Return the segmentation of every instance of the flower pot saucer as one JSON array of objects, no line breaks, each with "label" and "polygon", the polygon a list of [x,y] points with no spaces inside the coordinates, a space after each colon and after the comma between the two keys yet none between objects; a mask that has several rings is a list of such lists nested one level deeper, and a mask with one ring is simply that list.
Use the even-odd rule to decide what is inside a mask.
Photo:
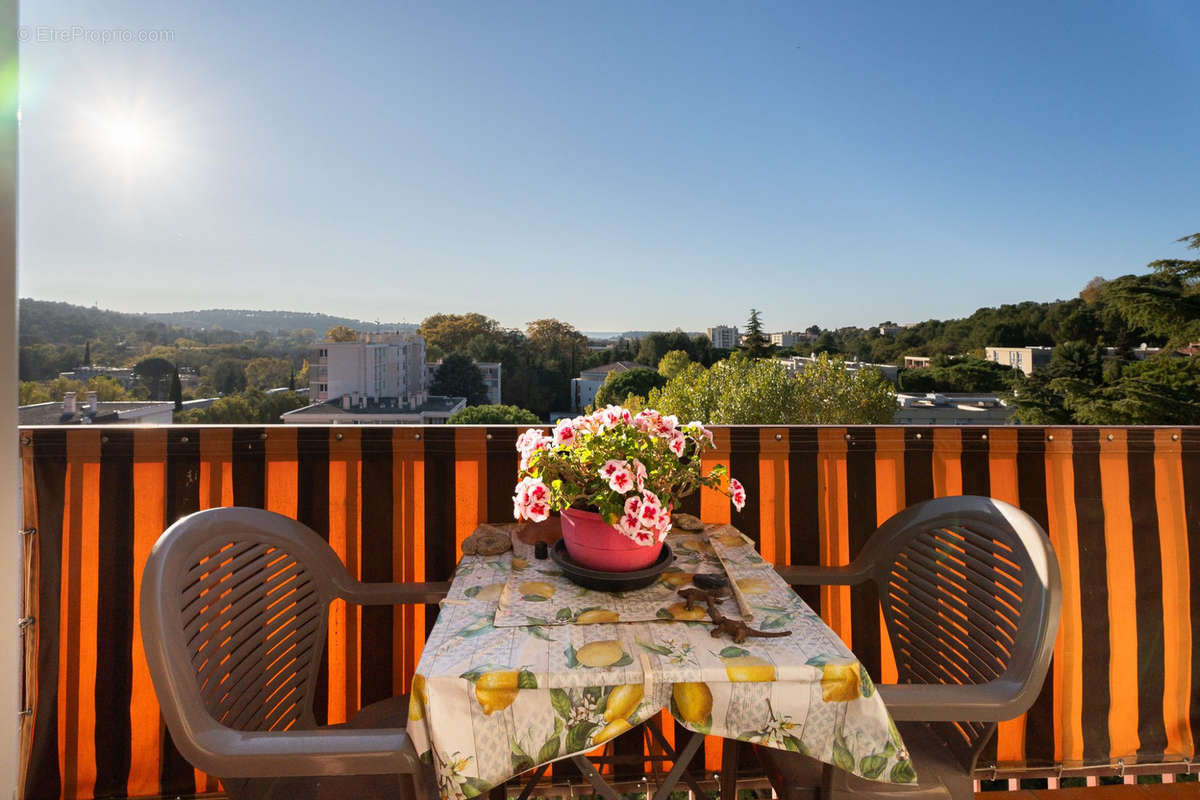
[{"label": "flower pot saucer", "polygon": [[669,544],[664,543],[658,559],[650,566],[640,570],[617,572],[597,570],[584,567],[572,560],[566,549],[565,542],[560,539],[550,547],[550,557],[569,580],[585,588],[602,591],[621,592],[642,588],[651,585],[666,568],[675,560]]}]

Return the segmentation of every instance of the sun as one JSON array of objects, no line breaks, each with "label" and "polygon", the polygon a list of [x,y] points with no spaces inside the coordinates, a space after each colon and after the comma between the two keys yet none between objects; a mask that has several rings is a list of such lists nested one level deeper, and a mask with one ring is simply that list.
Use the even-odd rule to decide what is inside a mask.
[{"label": "sun", "polygon": [[99,119],[96,131],[99,143],[108,154],[126,161],[135,160],[151,160],[156,157],[158,146],[157,138],[152,126],[146,121],[132,114],[114,113]]}]

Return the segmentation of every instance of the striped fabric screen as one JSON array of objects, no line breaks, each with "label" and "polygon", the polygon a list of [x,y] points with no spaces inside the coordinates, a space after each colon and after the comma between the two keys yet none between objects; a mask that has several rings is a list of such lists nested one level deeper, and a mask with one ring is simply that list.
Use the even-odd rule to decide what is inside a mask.
[{"label": "striped fabric screen", "polygon": [[[297,518],[319,532],[363,581],[448,579],[462,541],[480,521],[509,518],[518,427],[111,427],[22,429],[22,490],[27,546],[26,614],[36,619],[28,629],[22,764],[24,797],[37,799],[177,795],[216,790],[216,783],[181,759],[162,723],[140,643],[136,610],[142,565],[161,530],[183,514],[223,504],[263,507]],[[690,508],[712,521],[730,521],[757,541],[765,557],[778,563],[846,563],[880,523],[905,506],[934,496],[986,494],[1020,506],[1046,528],[1059,555],[1064,585],[1063,617],[1051,674],[1036,705],[1022,718],[1004,724],[984,762],[1009,767],[1179,761],[1194,758],[1200,714],[1200,588],[1192,588],[1190,559],[1200,559],[1200,428],[1120,428],[725,427],[717,429],[717,455],[747,487],[750,501],[739,514],[717,495],[694,498]],[[333,608],[317,716],[336,723],[362,705],[406,690],[437,608]],[[875,596],[859,589],[821,588],[805,596],[882,681],[894,680],[895,668]],[[707,742],[703,767],[719,766],[720,742]],[[640,754],[640,741],[620,745]]]}]

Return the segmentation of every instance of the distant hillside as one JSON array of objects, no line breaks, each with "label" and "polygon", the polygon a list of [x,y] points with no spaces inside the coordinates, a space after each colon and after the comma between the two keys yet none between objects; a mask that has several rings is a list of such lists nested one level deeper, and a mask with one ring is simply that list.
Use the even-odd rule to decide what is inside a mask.
[{"label": "distant hillside", "polygon": [[[209,309],[205,310],[145,314],[147,318],[169,325],[195,329],[210,329],[217,328],[244,333],[288,331],[311,328],[320,335],[333,326],[344,325],[356,330],[369,331],[377,329],[376,323],[316,313],[297,312],[273,310]],[[419,326],[411,323],[380,323],[377,328],[388,331],[405,330],[414,330]]]},{"label": "distant hillside", "polygon": [[[312,329],[320,336],[331,327],[343,325],[362,331],[375,330],[375,323],[322,314],[301,312],[217,309],[164,313],[132,314],[59,302],[22,298],[20,302],[20,344],[27,345],[47,343],[81,345],[86,341],[113,336],[119,338],[129,331],[137,331],[156,324],[194,331],[219,329],[244,334]],[[383,330],[416,330],[415,324],[387,323],[380,326]]]}]

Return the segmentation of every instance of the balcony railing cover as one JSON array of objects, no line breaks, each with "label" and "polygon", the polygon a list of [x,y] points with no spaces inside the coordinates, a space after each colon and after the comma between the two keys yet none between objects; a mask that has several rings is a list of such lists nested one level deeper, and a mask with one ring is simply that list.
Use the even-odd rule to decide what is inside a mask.
[{"label": "balcony railing cover", "polygon": [[[362,581],[447,580],[459,555],[458,545],[480,521],[510,519],[517,427],[111,427],[22,429],[22,497],[27,546],[26,614],[35,620],[27,629],[22,789],[26,798],[77,798],[188,794],[216,789],[215,781],[193,770],[178,754],[161,720],[140,642],[137,608],[142,566],[161,530],[186,513],[223,504],[262,507],[295,517],[322,534]],[[1025,768],[1191,760],[1200,719],[1200,586],[1192,587],[1193,561],[1200,560],[1200,428],[1138,428],[718,427],[718,456],[747,485],[750,501],[740,514],[715,494],[694,499],[690,507],[711,521],[731,521],[757,541],[765,557],[779,563],[846,563],[880,522],[908,505],[933,496],[985,494],[1019,505],[1046,528],[1060,558],[1064,588],[1063,616],[1052,671],[1038,702],[1024,717],[1004,724],[983,763]],[[437,608],[367,608],[357,612],[334,606],[317,715],[332,723],[343,720],[360,705],[406,690]],[[877,678],[894,681],[895,670],[876,600],[868,591],[824,588],[805,597],[848,642]],[[716,768],[720,748],[708,746],[705,764]]]}]

